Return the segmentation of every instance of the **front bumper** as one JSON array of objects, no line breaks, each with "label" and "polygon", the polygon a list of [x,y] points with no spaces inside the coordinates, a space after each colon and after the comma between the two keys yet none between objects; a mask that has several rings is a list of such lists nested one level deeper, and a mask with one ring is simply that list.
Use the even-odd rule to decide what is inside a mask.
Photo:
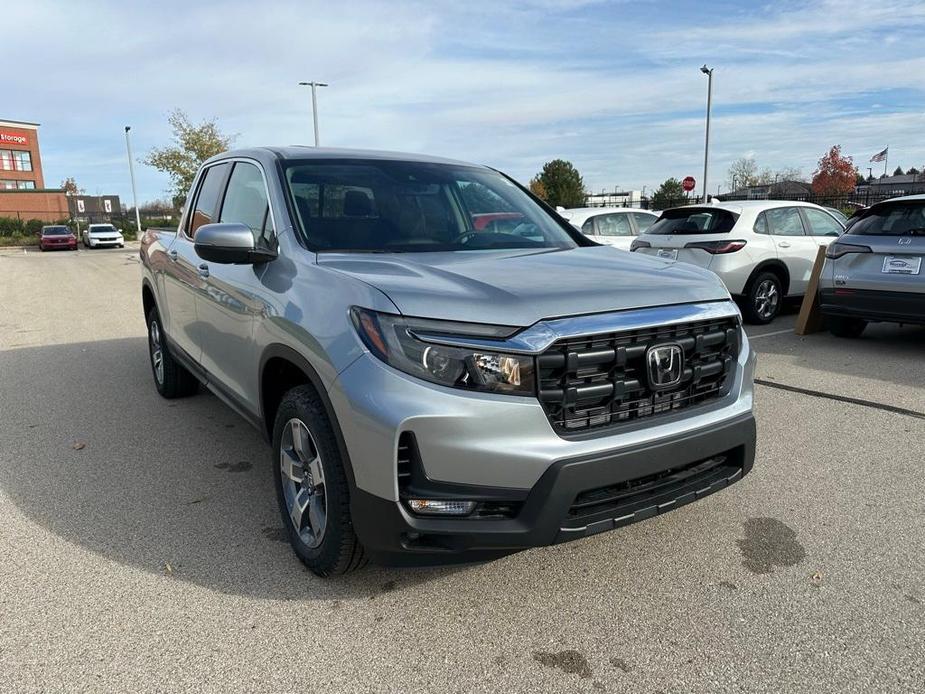
[{"label": "front bumper", "polygon": [[921,324],[925,324],[925,294],[920,293],[848,289],[821,289],[819,295],[821,312],[826,315],[857,318],[866,320]]},{"label": "front bumper", "polygon": [[[713,428],[599,456],[561,460],[550,466],[533,488],[516,503],[517,515],[508,519],[461,518],[457,519],[419,517],[408,512],[401,502],[390,501],[361,490],[355,491],[350,504],[354,527],[372,559],[385,563],[411,563],[488,558],[531,547],[548,545],[585,537],[653,517],[707,496],[735,482],[751,470],[754,460],[756,433],[753,414],[747,413]],[[457,489],[457,494],[474,496],[488,492],[496,497],[505,496],[500,489]]]},{"label": "front bumper", "polygon": [[95,239],[91,236],[88,240],[89,246],[94,248],[99,247],[109,247],[124,246],[124,238]]},{"label": "front bumper", "polygon": [[[755,356],[743,331],[742,345],[729,394],[706,404],[586,435],[562,436],[556,433],[538,399],[461,391],[431,384],[398,372],[367,353],[341,372],[328,391],[350,461],[352,476],[351,502],[357,533],[373,557],[392,562],[402,554],[457,554],[472,558],[481,551],[499,553],[571,539],[632,522],[686,503],[734,482],[750,470],[754,455],[753,383]],[[414,498],[480,499],[512,504],[516,511],[506,517],[437,518],[412,515],[400,499],[397,471],[400,438],[404,432],[414,436],[425,483],[415,490]],[[592,518],[569,516],[569,508],[579,494],[634,481],[634,489],[653,474],[668,486],[633,501],[659,499],[632,509],[619,505]],[[726,459],[703,470],[690,468],[717,455]]]}]

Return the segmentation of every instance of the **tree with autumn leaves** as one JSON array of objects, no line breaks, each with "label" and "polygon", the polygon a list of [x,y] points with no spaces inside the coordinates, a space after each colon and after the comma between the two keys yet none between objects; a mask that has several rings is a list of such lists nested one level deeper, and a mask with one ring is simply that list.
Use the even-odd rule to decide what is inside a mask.
[{"label": "tree with autumn leaves", "polygon": [[835,145],[819,160],[817,168],[813,175],[812,182],[812,190],[816,195],[831,196],[845,195],[852,192],[857,182],[858,171],[850,156],[842,156],[840,145]]}]

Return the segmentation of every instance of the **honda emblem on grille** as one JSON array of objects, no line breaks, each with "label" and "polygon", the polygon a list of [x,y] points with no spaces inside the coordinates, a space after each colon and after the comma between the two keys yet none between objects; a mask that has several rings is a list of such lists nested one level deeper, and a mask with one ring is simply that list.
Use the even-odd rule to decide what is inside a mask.
[{"label": "honda emblem on grille", "polygon": [[684,352],[679,344],[662,344],[648,348],[646,355],[646,360],[649,384],[653,390],[659,390],[675,386],[680,382],[683,370]]}]

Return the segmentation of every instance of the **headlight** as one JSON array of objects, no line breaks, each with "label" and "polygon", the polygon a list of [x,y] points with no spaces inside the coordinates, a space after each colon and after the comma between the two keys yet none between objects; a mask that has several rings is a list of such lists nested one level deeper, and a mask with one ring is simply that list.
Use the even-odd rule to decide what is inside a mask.
[{"label": "headlight", "polygon": [[535,395],[534,360],[531,356],[514,355],[488,350],[454,347],[426,342],[415,336],[415,332],[497,339],[511,334],[512,328],[453,323],[422,319],[415,319],[353,307],[351,311],[352,320],[360,337],[373,354],[391,366],[404,372],[431,382],[462,389],[519,395]]}]

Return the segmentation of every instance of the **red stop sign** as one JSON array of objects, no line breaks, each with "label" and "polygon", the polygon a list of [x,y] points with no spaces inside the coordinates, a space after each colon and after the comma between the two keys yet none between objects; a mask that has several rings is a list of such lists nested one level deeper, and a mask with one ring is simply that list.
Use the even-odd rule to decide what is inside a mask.
[{"label": "red stop sign", "polygon": [[684,191],[689,192],[693,191],[695,187],[696,183],[695,179],[691,176],[688,176],[683,179],[682,183],[682,187]]}]

